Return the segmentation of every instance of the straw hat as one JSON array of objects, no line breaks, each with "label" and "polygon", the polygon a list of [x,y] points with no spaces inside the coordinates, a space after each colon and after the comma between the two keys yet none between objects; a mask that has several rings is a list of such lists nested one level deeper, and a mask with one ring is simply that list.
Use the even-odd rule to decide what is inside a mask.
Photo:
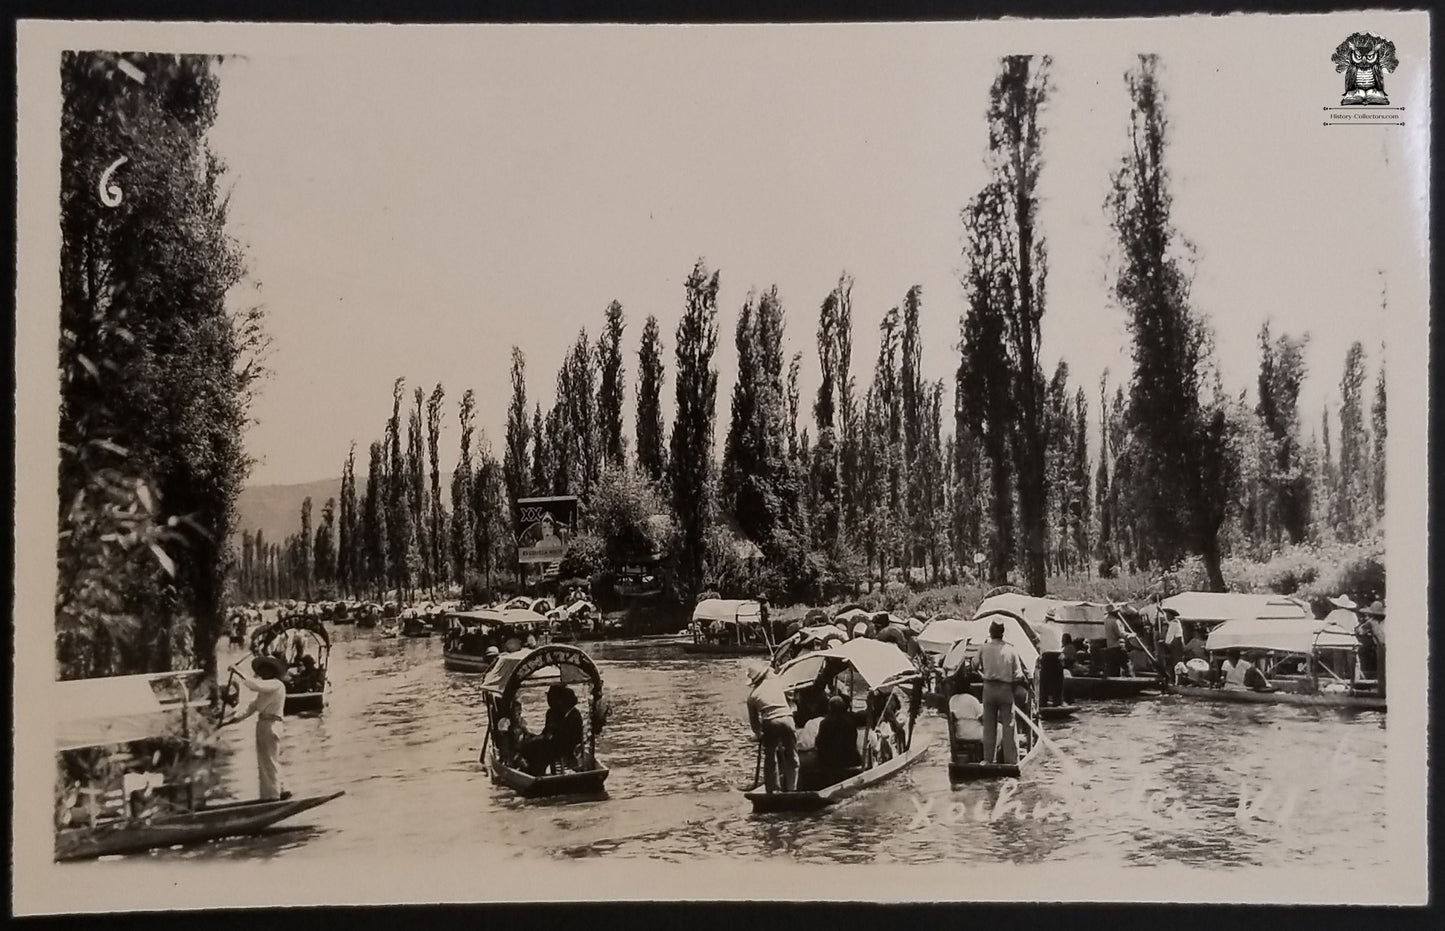
[{"label": "straw hat", "polygon": [[914,617],[909,619],[907,623],[907,628],[910,633],[916,634],[921,633],[925,626],[924,622],[918,618]]},{"label": "straw hat", "polygon": [[500,650],[494,645],[485,647],[484,657],[496,657],[500,655]]},{"label": "straw hat", "polygon": [[746,674],[750,683],[755,685],[765,677],[768,671],[768,667],[764,664],[759,662],[749,663],[746,669]]},{"label": "straw hat", "polygon": [[284,677],[287,670],[286,664],[277,658],[266,654],[253,658],[251,665],[252,671],[257,675],[263,675],[265,671],[270,671],[273,677],[279,679]]},{"label": "straw hat", "polygon": [[1329,603],[1335,607],[1353,611],[1358,610],[1359,606],[1346,594],[1342,594],[1341,596],[1328,599]]},{"label": "straw hat", "polygon": [[1385,618],[1385,609],[1383,601],[1376,600],[1367,607],[1360,610],[1360,614],[1367,617]]}]

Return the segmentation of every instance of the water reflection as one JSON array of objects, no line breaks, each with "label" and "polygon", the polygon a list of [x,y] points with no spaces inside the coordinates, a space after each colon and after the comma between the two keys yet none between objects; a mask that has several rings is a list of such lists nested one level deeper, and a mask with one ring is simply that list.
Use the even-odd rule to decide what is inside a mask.
[{"label": "water reflection", "polygon": [[[1090,703],[1077,718],[1045,726],[1072,766],[1044,753],[1017,781],[949,785],[945,721],[926,711],[916,731],[932,748],[914,768],[823,813],[752,815],[739,790],[749,784],[757,761],[743,706],[747,689],[742,659],[688,657],[676,640],[583,644],[600,666],[613,712],[597,753],[611,769],[605,797],[547,801],[525,801],[490,782],[479,760],[485,724],[479,676],[444,671],[437,639],[375,639],[370,631],[338,628],[325,715],[285,722],[286,780],[297,794],[345,789],[347,795],[298,818],[304,824],[255,837],[147,854],[142,859],[214,860],[316,858],[389,849],[425,850],[428,857],[463,856],[481,846],[515,857],[640,858],[680,862],[737,858],[836,863],[948,861],[1174,863],[1237,867],[1307,863],[1332,866],[1373,864],[1385,858],[1383,715],[1292,707],[1209,705],[1178,698]],[[223,731],[230,752],[223,766],[235,796],[255,794],[254,758],[248,729]],[[1282,825],[1269,819],[1293,804]]]}]

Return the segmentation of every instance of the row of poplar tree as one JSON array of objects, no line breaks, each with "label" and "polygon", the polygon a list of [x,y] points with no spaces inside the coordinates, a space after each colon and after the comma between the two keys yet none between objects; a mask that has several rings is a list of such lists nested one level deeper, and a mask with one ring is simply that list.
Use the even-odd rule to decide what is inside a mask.
[{"label": "row of poplar tree", "polygon": [[[1298,405],[1307,337],[1261,331],[1256,395],[1226,393],[1210,356],[1208,322],[1188,301],[1189,276],[1170,217],[1164,107],[1154,59],[1145,55],[1125,79],[1133,104],[1125,151],[1105,206],[1119,242],[1114,294],[1128,316],[1135,364],[1127,386],[1100,378],[1097,422],[1063,360],[1046,378],[1038,349],[1046,296],[1047,248],[1036,222],[1043,151],[1040,117],[1051,93],[1048,58],[1006,57],[991,88],[988,113],[990,182],[963,208],[965,310],[951,421],[946,421],[945,384],[922,376],[921,288],[914,286],[883,316],[870,384],[860,391],[852,356],[852,279],[845,273],[820,305],[816,339],[820,381],[808,425],[799,386],[802,353],[784,354],[786,316],[776,288],[747,296],[734,331],[738,374],[719,466],[715,451],[718,274],[699,261],[689,277],[674,349],[674,419],[667,443],[660,400],[665,380],[664,346],[656,317],[645,319],[639,352],[632,445],[624,435],[623,307],[610,304],[599,339],[580,333],[557,375],[552,409],[528,401],[525,358],[514,346],[504,453],[500,462],[474,437],[474,397],[469,390],[460,402],[461,454],[446,507],[436,458],[444,389],[415,390],[405,446],[400,432],[404,384],[398,380],[384,439],[371,445],[366,488],[357,492],[354,447],[345,465],[339,508],[329,499],[314,530],[309,499],[303,506],[301,532],[280,543],[243,538],[242,587],[254,594],[434,589],[454,580],[507,578],[515,568],[514,501],[527,495],[574,494],[582,500],[582,531],[564,560],[563,575],[611,570],[647,551],[665,551],[682,599],[706,588],[762,590],[776,599],[830,598],[868,579],[1020,581],[1042,595],[1049,576],[1165,566],[1198,554],[1216,589],[1224,588],[1220,560],[1229,552],[1262,557],[1287,544],[1368,537],[1376,529],[1384,504],[1385,381],[1383,364],[1367,401],[1364,349],[1350,348],[1341,383],[1337,453],[1326,408],[1319,433],[1305,441]],[[751,541],[761,558],[740,566],[738,541]],[[1091,462],[1090,424],[1099,436]]]}]

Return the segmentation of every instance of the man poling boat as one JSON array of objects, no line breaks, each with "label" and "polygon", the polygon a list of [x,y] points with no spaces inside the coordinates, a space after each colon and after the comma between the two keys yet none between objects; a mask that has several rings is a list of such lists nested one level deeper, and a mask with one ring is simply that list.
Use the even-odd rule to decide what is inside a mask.
[{"label": "man poling boat", "polygon": [[271,798],[218,802],[205,799],[207,788],[190,768],[195,757],[192,731],[205,721],[210,701],[193,697],[190,682],[203,676],[197,671],[75,680],[57,683],[58,751],[68,784],[57,819],[56,860],[92,858],[254,834],[286,818],[339,797],[343,793],[283,799]]},{"label": "man poling boat", "polygon": [[[798,656],[774,671],[761,663],[748,671],[753,690],[749,703],[761,747],[759,762],[762,776],[745,794],[756,812],[823,808],[893,776],[922,757],[928,749],[926,741],[915,740],[914,727],[921,702],[923,680],[905,653],[893,645],[864,637]],[[777,762],[762,767],[770,753]],[[790,770],[796,758],[796,777]]]},{"label": "man poling boat", "polygon": [[[946,686],[950,747],[950,778],[955,781],[1020,775],[1022,766],[1032,757],[1037,745],[1038,703],[1030,668],[1037,669],[1040,655],[1021,616],[998,610],[969,622],[941,663]],[[1025,725],[1021,731],[1016,725],[1021,719]]]}]

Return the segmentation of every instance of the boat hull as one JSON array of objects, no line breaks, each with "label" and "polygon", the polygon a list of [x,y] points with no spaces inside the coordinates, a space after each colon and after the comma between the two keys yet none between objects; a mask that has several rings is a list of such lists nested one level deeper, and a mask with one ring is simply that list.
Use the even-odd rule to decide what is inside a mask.
[{"label": "boat hull", "polygon": [[288,694],[285,699],[284,711],[286,715],[319,714],[324,710],[324,692],[308,692],[302,693]]},{"label": "boat hull", "polygon": [[1318,694],[1276,691],[1268,692],[1174,685],[1169,688],[1170,693],[1197,700],[1245,704],[1284,704],[1300,706],[1344,708],[1348,709],[1385,711],[1387,707],[1386,699],[1375,696],[1339,694]]},{"label": "boat hull", "polygon": [[1069,704],[1070,705],[1046,706],[1040,706],[1038,709],[1039,717],[1044,720],[1057,720],[1066,719],[1073,716],[1080,710],[1080,706]]},{"label": "boat hull", "polygon": [[768,792],[761,784],[744,793],[755,813],[813,811],[825,808],[896,775],[923,757],[930,750],[927,742],[921,742],[903,754],[833,785],[815,791]]},{"label": "boat hull", "polygon": [[257,833],[285,819],[330,801],[344,794],[339,791],[331,794],[275,801],[250,800],[245,802],[216,804],[199,810],[139,825],[123,824],[112,827],[62,829],[56,838],[56,861],[87,859],[179,845],[187,845]]},{"label": "boat hull", "polygon": [[682,648],[685,653],[700,655],[721,655],[725,656],[752,655],[770,656],[772,651],[768,646],[759,644],[740,645],[732,644],[716,644],[691,642],[682,644]]},{"label": "boat hull", "polygon": [[541,776],[534,776],[504,764],[494,748],[488,755],[488,770],[493,781],[509,788],[523,798],[537,798],[573,795],[593,795],[603,792],[609,770],[600,764],[590,771]]},{"label": "boat hull", "polygon": [[1161,690],[1161,683],[1156,677],[1109,677],[1075,676],[1065,678],[1063,687],[1064,697],[1069,701],[1080,699],[1091,700],[1130,698]]},{"label": "boat hull", "polygon": [[486,673],[490,668],[493,661],[484,657],[470,654],[443,651],[443,662],[444,668],[450,671],[469,673]]}]

